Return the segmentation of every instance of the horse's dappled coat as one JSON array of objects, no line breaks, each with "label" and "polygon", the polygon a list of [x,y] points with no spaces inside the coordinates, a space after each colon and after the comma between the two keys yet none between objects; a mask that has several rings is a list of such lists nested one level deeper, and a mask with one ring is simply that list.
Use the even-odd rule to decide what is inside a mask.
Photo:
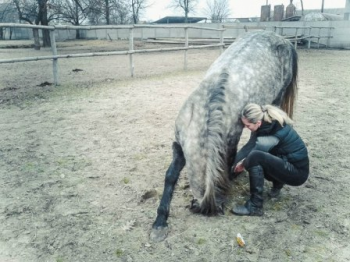
[{"label": "horse's dappled coat", "polygon": [[193,206],[193,211],[205,214],[215,214],[221,211],[221,205],[229,188],[228,170],[232,166],[237,150],[237,146],[242,132],[243,126],[240,120],[240,112],[247,103],[268,104],[280,105],[291,117],[293,112],[294,98],[296,94],[297,60],[296,51],[290,42],[272,32],[263,31],[246,34],[234,43],[211,65],[199,87],[187,99],[179,113],[175,123],[175,141],[173,145],[173,161],[168,170],[166,176],[164,191],[158,211],[158,216],[153,225],[152,235],[163,239],[166,235],[156,236],[161,230],[167,227],[166,221],[169,213],[170,203],[174,187],[182,168],[186,162],[191,189],[194,196],[199,201]]}]

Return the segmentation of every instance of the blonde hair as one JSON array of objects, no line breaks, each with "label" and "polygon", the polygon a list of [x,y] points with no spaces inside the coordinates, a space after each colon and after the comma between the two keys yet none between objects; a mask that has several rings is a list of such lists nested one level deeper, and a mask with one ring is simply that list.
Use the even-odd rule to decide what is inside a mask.
[{"label": "blonde hair", "polygon": [[277,107],[272,105],[265,105],[261,106],[257,104],[251,103],[246,105],[242,111],[241,116],[242,117],[246,119],[251,123],[256,124],[259,120],[263,120],[270,123],[274,120],[278,121],[282,127],[284,123],[288,124],[292,124],[293,122],[284,111]]}]

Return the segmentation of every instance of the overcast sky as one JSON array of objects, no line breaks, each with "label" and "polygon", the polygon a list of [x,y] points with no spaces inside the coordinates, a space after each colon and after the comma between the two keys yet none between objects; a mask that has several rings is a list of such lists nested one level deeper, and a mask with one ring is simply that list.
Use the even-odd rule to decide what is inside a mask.
[{"label": "overcast sky", "polygon": [[[230,17],[234,18],[241,17],[253,17],[260,16],[260,12],[261,6],[266,4],[266,2],[272,6],[272,10],[274,5],[284,4],[285,8],[290,2],[290,0],[229,0],[230,4]],[[171,0],[148,0],[152,5],[146,9],[141,20],[154,21],[159,19],[165,16],[184,15],[180,10],[174,10],[168,7]],[[346,0],[324,0],[324,8],[344,8],[345,6]],[[303,0],[304,5],[304,9],[321,9],[322,4],[322,0]],[[194,14],[190,12],[190,16],[205,16],[203,9],[206,5],[206,0],[198,0],[198,11]],[[294,0],[293,3],[297,8],[301,10],[300,0]]]}]

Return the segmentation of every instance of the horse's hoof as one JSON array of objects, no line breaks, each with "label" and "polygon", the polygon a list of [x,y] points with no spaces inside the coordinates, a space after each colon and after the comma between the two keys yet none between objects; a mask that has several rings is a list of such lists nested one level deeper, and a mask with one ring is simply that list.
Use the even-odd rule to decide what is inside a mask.
[{"label": "horse's hoof", "polygon": [[168,227],[158,227],[156,228],[152,228],[152,230],[150,234],[150,240],[154,242],[158,242],[163,241],[166,237],[168,233]]},{"label": "horse's hoof", "polygon": [[191,202],[190,206],[189,207],[190,211],[194,213],[200,213],[201,211],[201,207],[197,199],[193,199]]}]

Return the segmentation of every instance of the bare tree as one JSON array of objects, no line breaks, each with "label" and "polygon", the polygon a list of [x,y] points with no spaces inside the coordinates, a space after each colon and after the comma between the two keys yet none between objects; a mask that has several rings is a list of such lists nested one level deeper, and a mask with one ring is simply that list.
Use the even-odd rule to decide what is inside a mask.
[{"label": "bare tree", "polygon": [[114,9],[111,17],[112,17],[114,25],[115,24],[128,24],[132,23],[132,13],[128,4],[129,3],[123,2],[119,2],[116,6],[118,7]]},{"label": "bare tree", "polygon": [[[49,21],[50,21],[54,18],[48,15],[48,9],[48,3],[47,5],[48,0],[13,0],[13,2],[16,7],[20,21],[25,21],[31,24],[42,25],[48,25]],[[49,30],[42,30],[43,36],[43,47],[51,46],[50,39]],[[33,33],[35,44],[35,49],[40,49],[39,37],[39,33],[38,29],[33,29]]]},{"label": "bare tree", "polygon": [[[0,23],[18,22],[18,17],[15,6],[13,5],[12,1],[8,0],[10,1],[4,1],[2,4],[0,1]],[[4,38],[4,33],[5,28],[0,28],[0,40]],[[10,40],[12,37],[12,28],[10,28]]]},{"label": "bare tree", "polygon": [[[37,14],[38,3],[34,0],[30,1],[20,0],[13,0],[13,2],[16,7],[20,21],[24,21],[30,24],[34,24]],[[39,30],[37,29],[33,29],[34,44],[34,48],[37,50],[40,50]]]},{"label": "bare tree", "polygon": [[185,17],[185,23],[189,22],[188,21],[188,14],[191,12],[195,12],[196,5],[198,4],[198,0],[172,0],[170,7],[177,9],[181,9],[184,11]]},{"label": "bare tree", "polygon": [[300,0],[301,4],[302,11],[301,15],[303,16],[304,15],[304,11],[303,0]]},{"label": "bare tree", "polygon": [[[46,27],[49,23],[48,14],[48,4],[47,6],[48,0],[37,0],[38,4],[38,11],[37,16],[35,20],[35,24],[37,25],[41,24],[42,25],[46,25]],[[49,30],[42,30],[43,38],[43,46],[46,47],[50,47],[51,45]]]},{"label": "bare tree", "polygon": [[147,2],[149,1],[145,0],[131,0],[132,13],[133,23],[136,24],[139,22],[141,12],[148,7]]},{"label": "bare tree", "polygon": [[[50,4],[50,9],[57,15],[57,19],[77,26],[81,24],[87,17],[88,16],[89,8],[88,2],[87,2],[83,0],[57,0],[53,3],[55,4]],[[76,29],[76,38],[80,40],[80,31]]]},{"label": "bare tree", "polygon": [[12,1],[10,0],[6,0],[8,1],[0,1],[0,23],[13,22],[18,22],[18,17],[15,6],[14,6]]},{"label": "bare tree", "polygon": [[27,1],[23,0],[13,0],[13,2],[16,7],[18,13],[19,19],[19,20],[24,21],[30,24],[34,24],[34,22],[37,16],[38,3],[34,0]]},{"label": "bare tree", "polygon": [[131,17],[131,12],[129,4],[124,0],[90,0],[90,4],[89,15],[88,15],[90,23],[95,24],[125,24],[130,23]]},{"label": "bare tree", "polygon": [[212,23],[220,23],[222,22],[229,17],[230,13],[229,2],[228,0],[207,0],[206,5],[205,12],[207,16],[211,19]]}]

